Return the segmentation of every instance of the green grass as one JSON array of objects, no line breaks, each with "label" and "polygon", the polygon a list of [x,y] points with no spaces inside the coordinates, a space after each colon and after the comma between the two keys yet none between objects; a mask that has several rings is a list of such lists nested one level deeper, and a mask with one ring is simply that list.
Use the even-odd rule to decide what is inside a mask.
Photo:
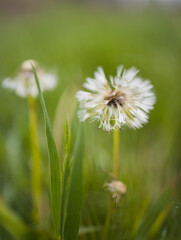
[{"label": "green grass", "polygon": [[[151,79],[157,98],[155,109],[151,112],[149,123],[143,128],[139,130],[123,130],[120,134],[120,179],[128,186],[128,192],[121,207],[115,210],[110,232],[109,239],[121,239],[125,240],[136,239],[151,239],[178,240],[180,235],[181,210],[174,205],[180,201],[181,193],[178,187],[180,183],[180,140],[181,126],[180,122],[181,110],[180,92],[181,86],[180,78],[181,74],[180,64],[181,60],[181,17],[176,13],[167,13],[160,10],[140,12],[125,12],[120,9],[112,9],[96,7],[76,6],[67,6],[56,5],[38,12],[12,18],[0,17],[0,55],[0,80],[15,73],[23,60],[32,58],[37,60],[48,69],[55,68],[59,77],[59,83],[56,90],[44,94],[50,119],[53,124],[57,104],[65,90],[71,93],[66,95],[67,101],[62,102],[60,120],[69,106],[72,113],[75,106],[75,93],[82,85],[87,76],[92,76],[98,66],[103,66],[107,75],[115,74],[117,65],[123,64],[127,67],[135,66],[139,68],[141,76]],[[28,164],[30,156],[27,101],[19,98],[13,93],[0,88],[0,195],[22,218],[30,226],[32,221],[30,217],[31,208],[30,193],[30,168]],[[100,239],[101,229],[105,219],[107,206],[109,201],[109,194],[103,191],[103,185],[107,178],[101,169],[112,171],[112,149],[113,135],[97,129],[97,125],[86,122],[84,127],[85,133],[84,192],[81,225],[89,228],[89,233],[80,235],[80,239]],[[39,129],[42,155],[44,163],[43,168],[45,211],[45,218],[37,228],[42,232],[42,239],[51,239],[49,197],[49,181],[48,158],[42,113],[39,104]],[[74,115],[72,122],[71,138],[74,146],[77,130],[77,121]],[[57,146],[61,156],[63,155],[63,141],[59,141],[61,144]],[[171,192],[171,200],[163,197],[167,191]],[[3,236],[5,230],[0,228],[0,237]],[[63,134],[60,134],[59,139],[63,139]]]}]

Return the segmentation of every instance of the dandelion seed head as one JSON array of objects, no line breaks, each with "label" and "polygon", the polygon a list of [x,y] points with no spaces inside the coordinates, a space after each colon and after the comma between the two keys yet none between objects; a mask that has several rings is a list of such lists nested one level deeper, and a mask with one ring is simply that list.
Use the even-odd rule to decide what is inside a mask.
[{"label": "dandelion seed head", "polygon": [[2,83],[3,87],[6,88],[14,90],[18,96],[23,97],[31,96],[35,98],[36,98],[38,94],[38,90],[36,84],[32,68],[32,64],[33,65],[36,71],[39,78],[41,90],[44,91],[53,89],[56,85],[57,80],[55,74],[45,72],[39,65],[37,61],[33,60],[25,60],[21,65],[20,69],[18,73],[13,79],[9,78],[4,79]]},{"label": "dandelion seed head", "polygon": [[110,81],[108,81],[104,73],[103,69],[99,67],[97,71],[94,74],[94,78],[87,78],[84,86],[86,89],[86,91],[78,91],[76,96],[80,104],[80,108],[78,114],[80,121],[84,121],[88,119],[99,122],[99,128],[102,128],[108,132],[119,128],[120,130],[123,126],[127,126],[131,128],[140,128],[144,124],[148,122],[148,114],[153,107],[155,102],[156,98],[152,90],[153,86],[151,84],[149,80],[144,80],[137,76],[139,71],[135,68],[125,70],[123,66],[119,66],[117,72],[117,76],[110,76]]}]

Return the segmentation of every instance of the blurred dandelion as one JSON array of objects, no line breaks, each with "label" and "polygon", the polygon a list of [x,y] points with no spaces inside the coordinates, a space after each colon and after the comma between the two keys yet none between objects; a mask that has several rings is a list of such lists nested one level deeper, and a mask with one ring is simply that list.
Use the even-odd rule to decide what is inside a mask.
[{"label": "blurred dandelion", "polygon": [[41,89],[42,91],[49,90],[53,89],[56,85],[56,76],[57,75],[45,72],[40,66],[37,61],[33,60],[25,60],[22,64],[17,75],[13,78],[15,79],[7,78],[2,82],[3,87],[14,90],[19,97],[27,98],[28,102],[29,112],[29,128],[30,132],[31,152],[31,176],[32,191],[33,219],[36,221],[43,216],[43,211],[42,180],[42,169],[40,149],[39,139],[38,132],[37,115],[36,106],[36,98],[38,95],[38,90],[34,76],[32,65],[33,65],[35,69],[39,76]]},{"label": "blurred dandelion", "polygon": [[6,88],[14,90],[18,96],[23,97],[25,97],[30,96],[34,98],[38,96],[38,91],[34,77],[31,64],[35,67],[36,71],[39,75],[40,81],[41,90],[44,91],[53,89],[56,85],[57,80],[56,79],[56,75],[54,74],[45,72],[39,65],[35,60],[27,60],[22,63],[22,64],[18,73],[15,77],[14,79],[8,78],[4,79],[3,83],[2,84],[4,88]]},{"label": "blurred dandelion", "polygon": [[115,200],[116,204],[118,204],[118,203],[121,199],[126,193],[127,192],[127,188],[125,184],[122,182],[117,180],[113,180],[110,182],[108,182],[104,184],[104,186],[105,190],[110,191],[112,195],[112,199]]},{"label": "blurred dandelion", "polygon": [[139,70],[133,67],[131,69],[125,70],[123,66],[119,66],[116,77],[110,76],[110,80],[107,80],[103,70],[100,66],[94,75],[94,78],[88,78],[84,86],[88,91],[78,91],[76,95],[77,98],[80,103],[80,109],[78,115],[81,121],[84,121],[89,118],[93,121],[99,121],[99,128],[103,127],[102,128],[107,131],[114,130],[118,128],[122,128],[125,124],[126,125],[131,128],[139,128],[148,121],[148,112],[152,109],[156,99],[154,94],[152,91],[152,86],[149,80],[144,80],[137,76]]}]

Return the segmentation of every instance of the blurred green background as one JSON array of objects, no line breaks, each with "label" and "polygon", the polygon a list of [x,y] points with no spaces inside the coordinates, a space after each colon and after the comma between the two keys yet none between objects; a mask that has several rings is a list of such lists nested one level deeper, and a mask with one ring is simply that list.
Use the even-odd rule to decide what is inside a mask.
[{"label": "blurred green background", "polygon": [[[22,62],[27,59],[35,59],[48,69],[54,69],[57,73],[59,81],[58,86],[53,92],[44,93],[48,111],[53,127],[60,155],[63,156],[63,123],[68,110],[69,117],[72,125],[72,144],[74,144],[77,122],[75,111],[76,107],[75,92],[81,88],[87,76],[91,77],[98,66],[102,66],[108,76],[116,74],[117,65],[124,64],[126,68],[136,66],[140,71],[140,75],[151,80],[157,97],[155,108],[151,113],[149,123],[140,130],[132,130],[126,129],[120,132],[120,159],[119,179],[127,185],[127,195],[119,207],[115,210],[108,239],[118,240],[143,239],[177,240],[181,239],[180,223],[181,219],[181,193],[180,188],[181,178],[181,120],[181,103],[180,99],[181,81],[181,5],[166,5],[148,4],[144,8],[140,5],[113,4],[101,2],[63,4],[57,1],[31,1],[0,1],[0,80],[15,74]],[[31,225],[31,168],[29,161],[31,154],[29,144],[28,106],[26,99],[21,99],[12,92],[5,89],[0,86],[0,198],[18,214],[27,224]],[[95,240],[100,238],[101,231],[98,227],[103,226],[110,195],[102,189],[107,177],[104,171],[112,172],[112,148],[113,140],[112,135],[97,129],[97,125],[86,122],[85,127],[84,191],[81,225],[83,227],[79,238],[83,240],[87,239]],[[52,239],[46,229],[50,228],[48,155],[44,129],[43,115],[37,99],[38,119],[43,166],[45,217],[38,229],[44,232],[42,239]],[[8,233],[7,222],[0,217],[0,239],[12,239],[12,232]],[[94,230],[83,234],[89,226]]]}]

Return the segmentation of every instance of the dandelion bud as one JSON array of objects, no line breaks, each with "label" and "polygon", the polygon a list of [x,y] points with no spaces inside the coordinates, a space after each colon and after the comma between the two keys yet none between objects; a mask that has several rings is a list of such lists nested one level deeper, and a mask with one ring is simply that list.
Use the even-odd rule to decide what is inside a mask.
[{"label": "dandelion bud", "polygon": [[109,183],[106,183],[104,184],[105,190],[110,191],[112,195],[112,197],[115,201],[117,204],[126,193],[127,192],[127,188],[126,186],[123,182],[116,180],[114,180]]}]

